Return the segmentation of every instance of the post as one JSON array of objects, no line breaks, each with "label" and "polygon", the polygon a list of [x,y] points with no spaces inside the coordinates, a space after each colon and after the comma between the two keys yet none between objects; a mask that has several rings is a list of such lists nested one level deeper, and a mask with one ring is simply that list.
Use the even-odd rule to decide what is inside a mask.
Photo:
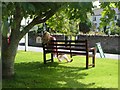
[{"label": "post", "polygon": [[65,45],[67,48],[67,42],[68,44],[67,39],[68,41],[68,36],[66,34],[65,37]]},{"label": "post", "polygon": [[28,51],[28,32],[25,36],[25,51]]},{"label": "post", "polygon": [[89,64],[89,58],[87,53],[86,58],[86,69],[88,69],[88,64],[89,66],[88,62]]},{"label": "post", "polygon": [[88,48],[88,44],[87,40],[85,41],[86,47],[86,69],[88,69],[89,63],[89,57],[88,54],[89,56]]},{"label": "post", "polygon": [[[26,33],[25,38],[25,51],[28,51],[28,33]],[[25,27],[27,25],[26,20],[25,18]]]},{"label": "post", "polygon": [[71,47],[71,42],[69,42],[70,44],[70,57],[72,60],[72,56]]},{"label": "post", "polygon": [[93,67],[95,67],[95,51],[94,49],[93,54],[94,56],[92,57],[93,61],[92,60]]}]

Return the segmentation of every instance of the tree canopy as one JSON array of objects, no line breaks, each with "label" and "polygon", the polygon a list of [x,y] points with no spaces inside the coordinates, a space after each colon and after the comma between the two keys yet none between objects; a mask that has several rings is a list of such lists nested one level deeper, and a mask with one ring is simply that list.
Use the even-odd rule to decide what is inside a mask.
[{"label": "tree canopy", "polygon": [[92,2],[75,2],[73,3],[68,3],[56,13],[47,21],[48,26],[53,30],[57,32],[65,33],[69,33],[69,32],[73,33],[77,33],[79,29],[79,27],[78,27],[80,22],[84,22],[88,21],[88,17],[87,14],[89,13],[93,14],[92,9],[93,7]]},{"label": "tree canopy", "polygon": [[[21,25],[21,21],[24,17],[25,18],[29,17],[33,19],[33,21],[29,23],[30,24],[23,28],[22,32],[21,30],[22,36],[26,34],[29,30],[30,29],[35,25],[41,23],[45,22],[47,20],[53,15],[57,12],[60,7],[66,3],[52,3],[46,2],[48,3],[42,2],[41,3],[35,2],[19,2],[21,3],[16,2],[12,3],[14,2],[5,2],[4,4],[3,2],[2,12],[3,10],[2,17],[3,25],[7,25],[8,26],[6,23],[9,21],[9,28],[10,26],[12,30],[10,31],[19,31],[16,33],[20,32],[19,30],[21,26],[20,23]],[[8,29],[4,30],[3,29],[3,34],[6,30]]]}]

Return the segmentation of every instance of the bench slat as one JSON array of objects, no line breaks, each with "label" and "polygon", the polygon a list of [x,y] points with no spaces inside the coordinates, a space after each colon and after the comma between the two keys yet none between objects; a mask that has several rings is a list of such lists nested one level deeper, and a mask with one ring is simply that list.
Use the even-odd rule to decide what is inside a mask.
[{"label": "bench slat", "polygon": [[[74,44],[49,44],[50,47],[51,45],[52,47],[55,46],[74,46],[85,47],[86,45]],[[47,47],[49,45],[46,45],[44,46]]]},{"label": "bench slat", "polygon": [[78,42],[82,43],[86,43],[86,40],[51,40],[51,42],[73,42],[77,43]]},{"label": "bench slat", "polygon": [[58,48],[54,47],[49,47],[51,46],[45,48],[48,49],[52,49],[50,48],[55,49],[59,50],[60,49],[65,50],[69,50],[82,51],[86,51],[86,49],[85,48],[81,48],[71,47],[72,48],[68,47],[56,47]]},{"label": "bench slat", "polygon": [[86,55],[86,53],[84,52],[73,52],[63,51],[59,51],[55,52],[57,51],[47,50],[46,53],[58,53],[71,54],[82,55]]}]

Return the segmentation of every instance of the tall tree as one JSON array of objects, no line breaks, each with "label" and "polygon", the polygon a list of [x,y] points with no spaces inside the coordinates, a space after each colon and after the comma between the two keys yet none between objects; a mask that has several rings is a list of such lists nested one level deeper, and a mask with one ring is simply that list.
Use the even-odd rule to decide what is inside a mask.
[{"label": "tall tree", "polygon": [[[55,14],[62,5],[64,5],[64,3],[46,3],[44,2],[40,3],[36,2],[38,3],[23,2],[17,3],[19,2],[3,2],[2,5],[2,76],[6,78],[9,77],[9,78],[13,76],[14,74],[14,62],[16,54],[17,49],[19,42],[21,39],[34,25],[45,22],[47,20]],[[33,20],[21,30],[20,28],[21,26],[21,22],[23,18],[28,18],[26,17],[31,17]]]}]

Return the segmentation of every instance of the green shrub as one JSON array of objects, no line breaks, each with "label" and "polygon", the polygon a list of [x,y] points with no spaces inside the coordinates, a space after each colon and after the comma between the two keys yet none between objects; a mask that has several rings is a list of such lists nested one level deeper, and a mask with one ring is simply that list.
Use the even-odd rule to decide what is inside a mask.
[{"label": "green shrub", "polygon": [[113,29],[111,29],[111,35],[116,35],[114,34],[120,35],[120,27],[116,27]]}]

